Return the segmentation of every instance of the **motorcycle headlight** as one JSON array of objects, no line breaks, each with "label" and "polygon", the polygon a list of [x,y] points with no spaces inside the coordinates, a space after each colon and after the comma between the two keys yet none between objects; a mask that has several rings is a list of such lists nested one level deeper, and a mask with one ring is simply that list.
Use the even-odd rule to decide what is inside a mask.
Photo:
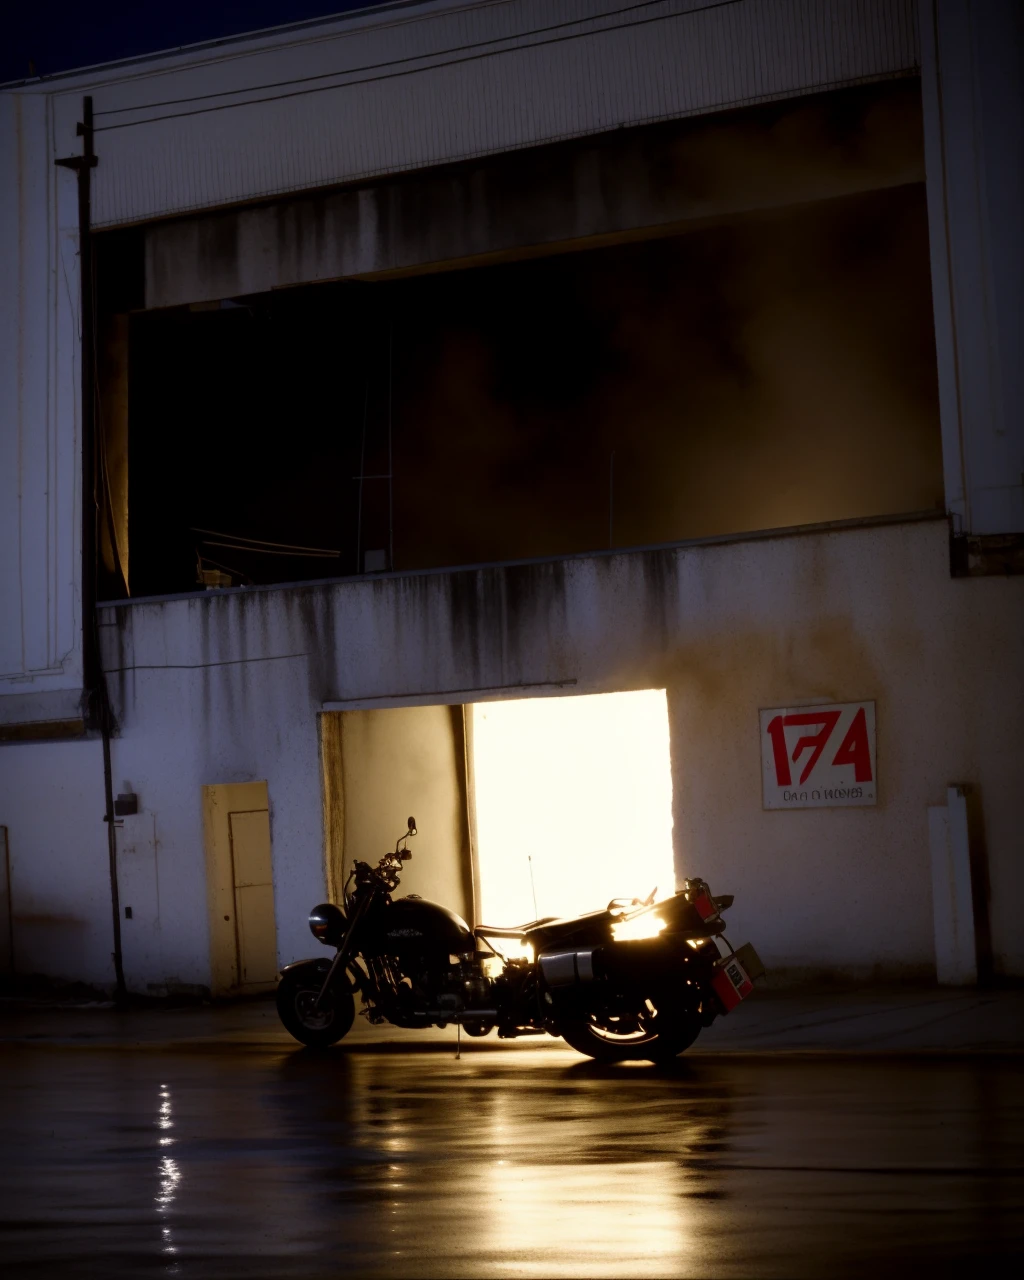
[{"label": "motorcycle headlight", "polygon": [[635,917],[612,923],[611,930],[614,941],[639,940],[657,937],[666,927],[666,921],[655,914],[644,913]]},{"label": "motorcycle headlight", "polygon": [[345,919],[339,908],[333,904],[326,903],[316,906],[309,914],[309,927],[314,937],[324,945],[339,946],[345,934]]}]

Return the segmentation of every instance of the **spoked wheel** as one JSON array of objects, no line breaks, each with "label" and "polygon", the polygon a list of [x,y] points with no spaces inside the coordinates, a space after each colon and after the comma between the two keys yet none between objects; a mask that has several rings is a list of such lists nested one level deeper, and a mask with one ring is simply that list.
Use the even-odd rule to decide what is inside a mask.
[{"label": "spoked wheel", "polygon": [[702,1023],[699,1011],[677,1005],[670,1001],[649,998],[642,1000],[622,1000],[607,1009],[596,1012],[579,1012],[564,1018],[559,1028],[563,1038],[575,1050],[598,1061],[609,1062],[640,1059],[661,1062],[670,1060],[692,1045],[700,1031]]},{"label": "spoked wheel", "polygon": [[285,974],[278,987],[276,995],[277,1010],[284,1026],[295,1039],[312,1048],[326,1048],[343,1038],[351,1028],[355,1014],[355,1002],[351,991],[337,987],[316,1008],[316,1000],[323,982],[323,972]]}]

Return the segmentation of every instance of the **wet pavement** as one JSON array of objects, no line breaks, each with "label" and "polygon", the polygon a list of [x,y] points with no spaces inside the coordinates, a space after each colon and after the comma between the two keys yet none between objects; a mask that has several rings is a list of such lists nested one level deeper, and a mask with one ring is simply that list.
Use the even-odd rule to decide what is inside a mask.
[{"label": "wet pavement", "polygon": [[[773,1276],[953,1274],[1024,1256],[1024,1099],[1020,1056],[1007,1041],[1001,1053],[829,1053],[828,1033],[886,1013],[870,1002],[823,1005],[792,999],[762,1005],[759,1052],[721,1040],[663,1070],[640,1064],[598,1068],[551,1041],[505,1049],[492,1039],[466,1044],[456,1061],[451,1033],[413,1040],[368,1034],[323,1056],[301,1050],[278,1031],[266,1005],[125,1015],[101,1010],[10,1011],[0,1026],[0,1266],[5,1276],[332,1277]],[[957,1005],[889,999],[888,1018],[916,1019],[918,1046],[938,1026],[981,1014],[969,999]],[[988,1010],[990,1037],[1017,1024],[1018,997]],[[817,1018],[818,1041],[805,1043]]]}]

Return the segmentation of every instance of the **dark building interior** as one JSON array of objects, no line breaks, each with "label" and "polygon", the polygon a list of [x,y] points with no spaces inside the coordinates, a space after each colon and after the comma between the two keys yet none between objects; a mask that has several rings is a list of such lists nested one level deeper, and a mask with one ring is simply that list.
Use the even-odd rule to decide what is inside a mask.
[{"label": "dark building interior", "polygon": [[[133,596],[191,591],[200,586],[282,582],[558,555],[941,507],[943,495],[924,187],[915,182],[739,216],[687,232],[509,262],[393,278],[318,284],[131,315],[128,332],[127,493],[128,585]],[[125,591],[109,555],[106,596]]]}]

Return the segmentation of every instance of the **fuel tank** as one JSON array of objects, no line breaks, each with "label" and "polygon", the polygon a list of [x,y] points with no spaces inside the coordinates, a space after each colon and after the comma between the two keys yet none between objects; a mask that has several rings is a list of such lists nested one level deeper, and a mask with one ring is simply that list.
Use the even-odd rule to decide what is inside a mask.
[{"label": "fuel tank", "polygon": [[446,957],[450,954],[461,955],[475,950],[474,938],[466,922],[454,912],[438,904],[411,896],[381,906],[370,919],[361,949],[365,955],[419,956],[435,953]]}]

